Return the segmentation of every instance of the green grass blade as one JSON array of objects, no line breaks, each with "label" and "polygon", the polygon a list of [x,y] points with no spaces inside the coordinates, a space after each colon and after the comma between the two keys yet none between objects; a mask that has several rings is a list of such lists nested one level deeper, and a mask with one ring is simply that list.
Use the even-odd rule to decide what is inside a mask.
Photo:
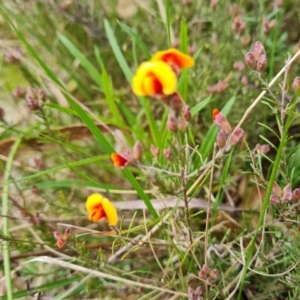
[{"label": "green grass blade", "polygon": [[96,83],[97,85],[102,86],[102,79],[100,73],[86,57],[68,38],[63,35],[58,33],[58,38],[67,49],[74,57],[74,58],[78,59],[83,68],[84,68],[93,79]]},{"label": "green grass blade", "polygon": [[209,96],[197,104],[192,108],[191,109],[191,115],[194,116],[197,114],[203,109],[207,106],[210,101],[212,97],[212,95],[209,95]]},{"label": "green grass blade", "polygon": [[129,67],[125,58],[121,50],[115,37],[109,22],[107,19],[104,19],[104,26],[106,34],[112,49],[119,64],[128,82],[131,83],[132,75],[132,73],[130,67]]},{"label": "green grass blade", "polygon": [[151,55],[148,49],[148,48],[143,42],[137,33],[132,30],[132,29],[123,23],[119,21],[118,22],[118,23],[121,27],[128,35],[132,37],[132,38],[136,43],[137,47],[138,46],[145,56],[146,60],[149,60],[151,57]]},{"label": "green grass blade", "polygon": [[170,0],[165,0],[166,19],[166,26],[168,41],[168,46],[171,47],[171,5]]}]

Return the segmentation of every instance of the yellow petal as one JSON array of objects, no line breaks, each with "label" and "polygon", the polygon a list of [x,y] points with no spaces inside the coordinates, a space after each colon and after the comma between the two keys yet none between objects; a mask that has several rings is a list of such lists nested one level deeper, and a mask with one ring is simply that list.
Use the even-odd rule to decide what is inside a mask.
[{"label": "yellow petal", "polygon": [[106,216],[107,222],[112,226],[116,226],[118,222],[118,216],[116,208],[113,205],[108,199],[104,198],[103,199],[102,206]]},{"label": "yellow petal", "polygon": [[161,61],[157,61],[155,62],[145,62],[140,65],[135,74],[132,81],[132,85],[133,91],[136,95],[141,96],[150,96],[156,94],[160,94],[169,95],[175,92],[177,87],[177,78],[175,73],[169,65]]},{"label": "yellow petal", "polygon": [[101,205],[103,200],[103,196],[101,194],[95,193],[94,193],[87,198],[86,203],[86,208],[89,213],[91,213],[94,209],[96,206]]},{"label": "yellow petal", "polygon": [[163,61],[170,64],[174,64],[181,69],[188,68],[192,67],[195,63],[193,59],[190,55],[185,54],[178,50],[173,48],[163,51],[159,51],[155,53],[151,59],[151,61]]}]

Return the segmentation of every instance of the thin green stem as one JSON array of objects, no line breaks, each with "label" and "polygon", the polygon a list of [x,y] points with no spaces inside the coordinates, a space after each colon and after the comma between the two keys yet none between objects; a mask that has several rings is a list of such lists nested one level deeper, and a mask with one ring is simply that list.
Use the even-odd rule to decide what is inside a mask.
[{"label": "thin green stem", "polygon": [[[2,207],[3,223],[2,227],[3,235],[9,237],[9,226],[8,222],[9,218],[7,217],[9,208],[9,199],[8,195],[9,191],[9,182],[11,181],[10,176],[13,164],[13,159],[21,142],[21,139],[18,139],[13,145],[9,154],[7,162],[5,166],[4,177],[4,183],[2,197]],[[10,254],[9,245],[10,244],[9,240],[3,240],[2,244],[3,246],[4,271],[6,283],[7,299],[12,300],[13,298],[13,294],[11,278]]]}]

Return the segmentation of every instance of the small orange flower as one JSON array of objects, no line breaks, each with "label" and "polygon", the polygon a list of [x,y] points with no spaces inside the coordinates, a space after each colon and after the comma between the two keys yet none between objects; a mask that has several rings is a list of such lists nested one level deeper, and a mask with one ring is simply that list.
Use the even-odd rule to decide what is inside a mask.
[{"label": "small orange flower", "polygon": [[86,208],[89,214],[88,218],[94,222],[98,222],[100,220],[104,218],[111,226],[116,226],[118,222],[118,216],[116,208],[113,205],[108,199],[97,193],[93,194],[87,198],[86,204]]},{"label": "small orange flower", "polygon": [[140,65],[135,74],[132,81],[132,85],[133,91],[136,95],[141,96],[151,96],[160,94],[167,95],[173,94],[176,90],[177,86],[177,77],[175,73],[170,66],[166,63],[162,61],[151,61],[147,62],[144,62]]},{"label": "small orange flower", "polygon": [[113,161],[114,165],[118,167],[122,167],[127,165],[129,161],[122,155],[117,153],[112,153],[111,156],[111,160]]},{"label": "small orange flower", "polygon": [[63,235],[62,233],[58,231],[54,231],[53,236],[54,234],[54,237],[57,241],[57,243],[56,243],[59,248],[62,248],[65,244],[68,239],[71,235],[71,228],[66,228],[65,232]]},{"label": "small orange flower", "polygon": [[159,51],[154,54],[151,59],[151,61],[163,61],[167,63],[167,64],[174,65],[180,69],[189,68],[193,66],[194,65],[194,61],[192,57],[183,53],[176,49],[172,48],[164,51]]}]

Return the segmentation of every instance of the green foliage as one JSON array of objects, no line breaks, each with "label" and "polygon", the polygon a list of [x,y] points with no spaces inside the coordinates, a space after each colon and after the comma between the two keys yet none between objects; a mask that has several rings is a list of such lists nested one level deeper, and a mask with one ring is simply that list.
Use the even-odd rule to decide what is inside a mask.
[{"label": "green foliage", "polygon": [[[293,47],[297,40],[299,21],[295,12],[298,4],[293,0],[277,6],[265,1],[253,2],[239,1],[239,10],[228,2],[211,3],[192,1],[148,1],[122,6],[123,1],[4,1],[0,3],[1,50],[3,54],[0,70],[0,92],[4,114],[1,118],[0,165],[2,184],[2,226],[3,269],[1,278],[6,280],[6,293],[0,299],[17,299],[31,296],[38,292],[51,299],[77,298],[138,299],[187,299],[189,286],[194,290],[201,285],[204,299],[242,299],[246,289],[257,299],[299,299],[299,241],[298,237],[299,211],[295,193],[300,184],[297,98],[290,87],[295,76],[299,75],[299,66],[293,61],[288,72],[283,72],[275,85],[267,86],[286,63],[287,52],[294,53]],[[171,108],[172,97],[137,97],[132,91],[132,79],[138,66],[156,52],[173,47],[193,56],[195,67],[178,71],[178,91],[183,100],[183,109],[190,108],[191,120],[185,123],[189,116]],[[104,221],[94,225],[87,217],[84,200],[93,192],[100,192],[117,206],[120,220],[116,228],[110,228]],[[242,60],[257,39],[265,46],[268,64],[261,74],[248,68],[237,70],[232,64]],[[226,135],[227,146],[218,148],[216,138],[221,126],[213,121],[212,112],[215,108],[220,110],[235,130],[237,125],[246,132],[236,145],[230,145],[231,133]],[[16,94],[17,86],[31,87],[46,94],[46,101],[38,102],[39,107],[30,111],[30,90],[20,96]],[[118,169],[112,162],[111,153],[122,153],[125,148],[130,164]],[[133,160],[129,153],[139,140],[143,149],[142,158]],[[11,64],[8,59],[15,46],[22,47],[21,59]],[[60,250],[56,231],[64,233],[67,228],[72,228],[72,234],[62,236],[64,245]],[[15,270],[32,285],[18,284]],[[174,133],[170,129],[170,115],[176,118]],[[271,145],[269,152],[263,150],[258,143]],[[46,262],[49,256],[54,256],[56,266]],[[207,215],[208,200],[212,213]],[[214,268],[220,273],[213,279]],[[200,272],[208,266],[209,271]]]}]

